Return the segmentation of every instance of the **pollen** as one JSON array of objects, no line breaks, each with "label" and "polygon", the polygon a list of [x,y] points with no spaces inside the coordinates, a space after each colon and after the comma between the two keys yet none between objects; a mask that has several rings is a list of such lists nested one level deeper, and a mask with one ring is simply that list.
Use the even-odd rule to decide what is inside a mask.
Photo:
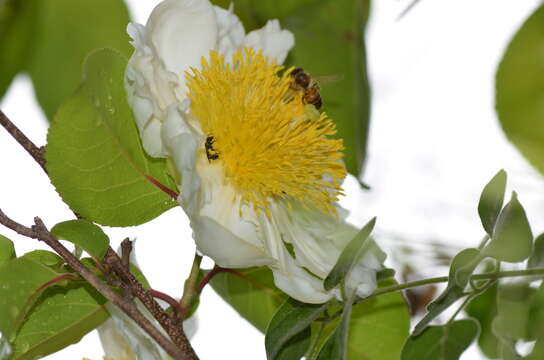
[{"label": "pollen", "polygon": [[202,58],[200,70],[194,69],[186,74],[192,113],[200,123],[202,130],[208,139],[213,138],[213,150],[217,157],[208,161],[221,163],[225,181],[231,183],[242,196],[242,200],[252,205],[258,211],[265,210],[268,214],[270,202],[281,199],[295,199],[308,206],[316,207],[327,213],[335,213],[334,203],[342,193],[341,183],[347,172],[342,161],[343,144],[341,140],[332,138],[336,132],[335,124],[324,113],[320,113],[311,105],[305,105],[302,99],[303,93],[290,89],[292,68],[287,70],[271,62],[261,53],[248,48],[236,52],[230,62],[213,50],[208,59]]}]

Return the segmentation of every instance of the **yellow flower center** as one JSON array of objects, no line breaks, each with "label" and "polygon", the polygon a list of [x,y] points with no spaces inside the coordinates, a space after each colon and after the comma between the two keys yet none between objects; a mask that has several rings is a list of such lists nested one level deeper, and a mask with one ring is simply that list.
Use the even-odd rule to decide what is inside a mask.
[{"label": "yellow flower center", "polygon": [[304,104],[302,91],[290,90],[292,68],[278,75],[283,67],[269,62],[262,52],[257,53],[249,48],[235,52],[231,63],[227,63],[223,57],[212,50],[209,61],[203,58],[201,70],[192,69],[187,75],[191,110],[198,120],[206,137],[205,147],[209,163],[219,162],[223,165],[225,180],[231,183],[246,202],[253,204],[255,209],[267,211],[271,199],[294,199],[327,212],[335,213],[333,203],[342,192],[340,185],[347,172],[341,160],[343,147],[341,140],[329,138],[336,133],[335,124],[323,113],[319,113],[313,106]]}]

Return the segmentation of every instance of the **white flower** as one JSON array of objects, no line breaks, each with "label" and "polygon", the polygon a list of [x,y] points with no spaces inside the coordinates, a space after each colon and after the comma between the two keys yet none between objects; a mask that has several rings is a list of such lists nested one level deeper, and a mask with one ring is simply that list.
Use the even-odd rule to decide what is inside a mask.
[{"label": "white flower", "polygon": [[[145,149],[151,156],[172,158],[181,178],[179,201],[190,219],[198,250],[214,259],[218,265],[231,268],[267,265],[272,269],[276,285],[292,297],[307,303],[321,303],[339,294],[337,289],[325,291],[322,282],[332,268],[346,244],[358,231],[344,221],[344,211],[335,203],[342,192],[340,185],[345,176],[341,141],[332,139],[335,129],[331,120],[310,105],[304,105],[301,92],[290,90],[291,79],[287,72],[278,76],[281,64],[294,44],[293,34],[280,28],[278,20],[271,20],[261,29],[246,34],[239,20],[231,11],[212,6],[208,0],[166,0],[155,8],[146,26],[131,24],[128,28],[135,50],[126,70],[126,87]],[[383,253],[372,244],[349,276],[347,286],[357,291],[358,296],[368,296],[376,287],[376,271],[382,268]]]}]

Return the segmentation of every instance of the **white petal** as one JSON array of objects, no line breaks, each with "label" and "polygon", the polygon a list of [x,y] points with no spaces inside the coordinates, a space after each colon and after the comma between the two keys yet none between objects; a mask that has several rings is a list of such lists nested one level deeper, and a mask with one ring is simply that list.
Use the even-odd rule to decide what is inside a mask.
[{"label": "white petal", "polygon": [[242,44],[245,37],[245,31],[243,26],[238,17],[233,12],[233,7],[231,3],[231,7],[227,10],[217,6],[214,6],[215,13],[218,26],[218,37],[216,46],[216,50],[220,53],[225,55],[226,59],[232,58],[231,56]]},{"label": "white petal", "polygon": [[163,157],[167,155],[160,138],[155,136],[159,131],[169,106],[185,99],[187,91],[184,78],[184,72],[190,70],[190,67],[199,67],[201,56],[207,56],[210,50],[215,48],[217,40],[217,22],[214,9],[208,0],[165,0],[155,8],[149,18],[146,27],[139,24],[128,24],[127,31],[132,39],[135,50],[127,65],[125,85],[129,103],[133,110],[145,150],[153,157]]},{"label": "white petal", "polygon": [[[106,306],[112,317],[98,328],[98,332],[107,358],[117,359],[138,360],[162,360],[168,358],[164,350],[159,346],[130,319],[120,310],[114,305],[108,303]],[[138,308],[143,311],[147,318],[158,326],[158,324],[145,309],[138,302]]]},{"label": "white petal", "polygon": [[0,359],[6,359],[12,354],[12,350],[10,345],[6,338],[0,333]]},{"label": "white petal", "polygon": [[295,260],[287,250],[283,242],[281,229],[276,222],[278,210],[272,204],[272,217],[262,214],[260,218],[261,230],[265,239],[268,253],[278,261],[269,267],[272,269],[276,286],[285,292],[290,296],[300,301],[308,303],[322,303],[327,301],[333,296],[332,292],[325,291],[322,280],[310,274],[295,262]]},{"label": "white petal", "polygon": [[[214,219],[209,216],[190,216],[193,233],[198,250],[202,253],[212,258],[219,266],[230,268],[242,268],[246,267],[267,265],[273,262],[262,250],[241,238],[235,235],[232,231],[235,224],[231,221],[231,227],[228,228],[220,224]],[[232,220],[237,216],[231,216]],[[224,209],[226,213],[229,209]]]},{"label": "white petal", "polygon": [[167,70],[181,77],[190,67],[198,67],[202,56],[207,56],[210,50],[216,47],[218,29],[214,10],[209,0],[165,0],[156,7],[151,14],[146,25],[149,33],[151,42],[159,57],[164,63]]},{"label": "white petal", "polygon": [[196,211],[197,204],[195,203],[200,187],[200,178],[196,171],[196,164],[197,154],[203,143],[203,137],[197,123],[191,122],[190,115],[186,112],[187,108],[186,102],[172,105],[167,109],[166,118],[161,131],[161,136],[167,150],[171,156],[182,180],[180,197],[182,201],[182,205],[186,211]]},{"label": "white petal", "polygon": [[294,45],[294,36],[289,30],[281,30],[278,20],[270,20],[263,28],[252,31],[244,38],[243,46],[258,49],[262,49],[264,54],[279,64],[282,64],[287,56],[287,54]]}]

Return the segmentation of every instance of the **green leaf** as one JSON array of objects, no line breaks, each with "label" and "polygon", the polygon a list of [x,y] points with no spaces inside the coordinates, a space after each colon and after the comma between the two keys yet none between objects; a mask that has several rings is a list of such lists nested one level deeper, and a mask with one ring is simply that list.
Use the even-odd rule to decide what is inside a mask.
[{"label": "green leaf", "polygon": [[529,223],[524,210],[517,198],[517,194],[513,192],[510,202],[504,208],[500,214],[495,227],[491,240],[482,251],[484,255],[489,256],[501,261],[512,262],[519,262],[524,260],[531,255],[533,238]]},{"label": "green leaf", "polygon": [[94,53],[87,58],[84,68],[85,78],[83,85],[60,109],[49,130],[46,150],[47,168],[52,182],[63,199],[73,210],[89,220],[103,225],[116,226],[126,226],[142,224],[154,218],[176,205],[176,202],[148,181],[145,176],[149,175],[164,185],[174,187],[166,173],[166,162],[162,159],[153,159],[146,155],[141,145],[139,135],[129,107],[127,103],[124,87],[124,73],[127,61],[122,55],[112,50],[104,49]]},{"label": "green leaf", "polygon": [[109,315],[104,306],[106,301],[91,285],[79,283],[63,287],[55,286],[45,290],[27,317],[26,321],[18,332],[15,340],[12,345],[14,353],[12,360],[28,360],[54,353],[80,340],[84,335],[93,330],[105,321]]},{"label": "green leaf", "polygon": [[297,334],[288,340],[282,347],[275,359],[280,360],[299,360],[303,357],[307,350],[310,345],[311,335],[311,328],[307,327]]},{"label": "green leaf", "polygon": [[265,337],[265,346],[268,360],[275,360],[285,344],[296,335],[310,326],[312,322],[320,316],[328,305],[328,303],[322,304],[305,304],[289,297],[285,302],[277,311],[268,326]]},{"label": "green leaf", "polygon": [[50,268],[58,271],[65,262],[62,258],[55,253],[45,250],[34,250],[24,254],[21,258],[29,259],[36,262],[44,265]]},{"label": "green leaf", "polygon": [[86,220],[80,219],[62,222],[56,225],[51,229],[51,233],[60,239],[68,240],[69,241],[80,247],[92,256],[100,260],[102,260],[109,246],[109,239],[100,227]]},{"label": "green leaf", "polygon": [[492,331],[492,324],[493,320],[497,315],[497,306],[496,302],[497,292],[497,284],[495,284],[470,302],[465,309],[468,315],[478,320],[481,328],[480,334],[478,340],[478,344],[483,353],[489,358],[494,359],[498,358],[499,341]]},{"label": "green leaf", "polygon": [[12,259],[16,257],[15,249],[12,241],[5,237],[1,235],[0,236],[0,266]]},{"label": "green leaf", "polygon": [[[348,358],[353,359],[376,360],[398,360],[405,340],[409,332],[410,317],[406,303],[400,293],[392,293],[374,298],[365,300],[353,307],[349,331]],[[243,317],[263,332],[276,311],[285,300],[287,296],[275,287],[271,270],[266,267],[237,270],[243,277],[228,273],[220,273],[212,279],[211,284],[215,291],[226,301]],[[394,285],[394,281],[389,280],[380,282],[379,287]],[[337,324],[333,324],[325,338],[331,334]],[[377,326],[381,331],[375,331]]]},{"label": "green leaf", "polygon": [[540,6],[525,22],[510,42],[499,66],[496,76],[496,107],[500,122],[507,137],[512,142],[531,164],[541,172],[544,172],[544,124],[542,120],[544,116],[544,108],[542,104],[544,97],[543,87],[544,79],[544,39],[544,6]]},{"label": "green leaf", "polygon": [[493,231],[495,224],[503,205],[506,186],[507,176],[506,172],[504,170],[500,170],[490,181],[484,188],[482,192],[478,206],[478,212],[483,226],[490,237],[493,236]]},{"label": "green leaf", "polygon": [[348,350],[348,340],[349,328],[354,298],[351,295],[344,303],[342,311],[342,317],[340,323],[325,344],[320,353],[317,360],[326,360],[330,359],[347,360]]},{"label": "green leaf", "polygon": [[256,267],[248,269],[232,269],[241,275],[240,276],[225,272],[217,274],[210,282],[213,289],[243,317],[264,334],[270,321],[280,306],[288,298],[283,292],[275,287],[272,272],[266,267]]},{"label": "green leaf", "polygon": [[[404,343],[409,334],[410,318],[408,308],[402,294],[397,292],[365,300],[352,307],[348,341],[348,359],[381,360],[398,360]],[[379,288],[397,284],[392,280],[379,282]],[[338,320],[328,330],[325,335],[332,333],[337,326]]]},{"label": "green leaf", "polygon": [[497,309],[498,315],[494,320],[492,326],[495,335],[501,338],[514,340],[521,339],[527,339],[528,335],[529,317],[530,307],[536,292],[534,289],[523,283],[513,283],[511,284],[503,284],[498,288],[497,299]]},{"label": "green leaf", "polygon": [[[370,118],[370,88],[367,74],[365,40],[363,36],[370,10],[370,0],[234,0],[234,10],[240,17],[246,28],[251,29],[263,26],[268,19],[279,18],[282,27],[294,33],[296,44],[286,60],[286,66],[300,66],[319,80],[320,75],[324,77],[320,84],[324,111],[337,123],[338,137],[343,139],[345,148],[344,159],[349,172],[355,175],[361,174],[366,154],[366,148]],[[230,0],[214,0],[213,3],[226,7],[230,4]]]},{"label": "green leaf", "polygon": [[0,267],[0,302],[0,332],[10,340],[12,340],[18,327],[21,323],[32,304],[32,300],[35,293],[38,288],[45,283],[61,275],[44,264],[36,262],[29,258],[22,257],[9,261]]},{"label": "green leaf", "polygon": [[472,319],[463,319],[452,323],[448,326],[432,326],[428,328],[420,335],[416,337],[412,336],[408,338],[402,352],[401,360],[457,360],[478,335],[479,331],[478,323]]},{"label": "green leaf", "polygon": [[108,47],[116,49],[128,57],[131,53],[131,49],[126,31],[126,26],[130,20],[126,6],[122,0],[97,0],[93,1],[79,0],[38,0],[40,8],[39,16],[32,39],[33,48],[29,59],[28,70],[32,79],[38,100],[48,118],[52,120],[57,109],[78,87],[81,77],[81,67],[86,56],[95,49]]},{"label": "green leaf", "polygon": [[30,45],[34,42],[31,39],[36,21],[38,10],[37,1],[33,0],[5,0],[0,3],[0,44],[2,44],[2,51],[0,51],[0,99],[2,98],[16,74],[22,70],[28,61]]},{"label": "green leaf", "polygon": [[348,244],[341,253],[335,265],[324,281],[324,288],[328,291],[340,284],[344,279],[360,258],[366,249],[367,240],[371,233],[376,223],[376,217],[374,217],[366,224]]},{"label": "green leaf", "polygon": [[527,269],[544,268],[544,234],[540,234],[535,240],[531,256],[529,257],[527,265]]},{"label": "green leaf", "polygon": [[481,259],[481,255],[478,249],[469,248],[463,250],[456,255],[453,259],[450,267],[448,285],[441,295],[428,305],[427,309],[427,313],[414,328],[413,335],[417,336],[422,333],[429,323],[459,299],[465,296],[464,289],[467,284],[472,273]]}]

